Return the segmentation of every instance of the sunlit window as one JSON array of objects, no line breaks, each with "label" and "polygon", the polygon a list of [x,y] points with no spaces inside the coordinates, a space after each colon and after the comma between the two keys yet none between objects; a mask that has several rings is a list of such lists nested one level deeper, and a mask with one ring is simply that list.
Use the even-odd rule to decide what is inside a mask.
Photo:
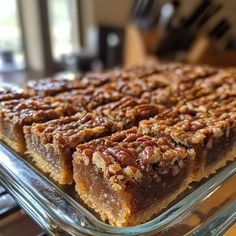
[{"label": "sunlit window", "polygon": [[19,23],[19,18],[17,9],[16,0],[0,0],[0,71],[12,70],[24,68],[24,56],[22,48],[22,40],[20,28]]},{"label": "sunlit window", "polygon": [[52,48],[52,52],[55,59],[59,59],[64,55],[73,52],[78,45],[75,45],[76,41],[74,38],[74,27],[78,27],[78,25],[73,25],[75,14],[76,12],[74,8],[74,4],[75,2],[71,0],[48,0],[49,21],[51,42]]}]

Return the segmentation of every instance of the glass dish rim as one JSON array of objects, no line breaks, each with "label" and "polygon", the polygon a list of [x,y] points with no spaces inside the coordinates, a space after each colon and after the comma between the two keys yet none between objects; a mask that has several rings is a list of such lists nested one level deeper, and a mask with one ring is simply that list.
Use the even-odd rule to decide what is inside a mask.
[{"label": "glass dish rim", "polygon": [[[3,156],[5,155],[9,158],[15,158],[32,171],[48,184],[53,186],[58,192],[60,194],[65,197],[68,202],[76,207],[80,214],[81,214],[85,217],[86,225],[74,225],[79,232],[86,233],[92,235],[98,235],[95,233],[99,233],[102,235],[137,235],[152,232],[156,230],[165,228],[168,224],[177,219],[190,210],[196,205],[203,199],[213,192],[221,184],[231,176],[236,173],[236,161],[234,161],[227,166],[218,173],[204,183],[175,204],[153,219],[145,223],[136,226],[126,227],[120,227],[112,226],[108,224],[101,221],[78,202],[77,202],[71,197],[66,194],[57,186],[41,173],[38,171],[19,155],[2,142],[0,142],[0,155]],[[5,170],[8,170],[8,175],[17,180],[17,176],[2,162],[0,160],[0,166],[5,167]],[[50,215],[57,216],[58,214],[57,210],[50,206],[47,213]],[[20,185],[19,180],[17,184],[16,182],[13,184]],[[59,219],[64,221],[67,219]],[[1,175],[1,169],[0,172]]]}]

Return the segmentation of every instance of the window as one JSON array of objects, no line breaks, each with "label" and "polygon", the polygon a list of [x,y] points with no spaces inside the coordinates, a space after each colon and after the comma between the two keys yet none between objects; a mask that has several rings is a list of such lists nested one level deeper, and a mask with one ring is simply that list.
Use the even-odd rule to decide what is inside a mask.
[{"label": "window", "polygon": [[79,44],[78,35],[79,30],[78,29],[78,25],[76,21],[78,18],[78,14],[76,6],[76,0],[48,0],[48,4],[49,24],[51,43],[53,56],[55,60],[60,60],[63,55],[69,54],[78,50],[80,46]]},{"label": "window", "polygon": [[0,10],[1,8],[0,20],[0,72],[12,70],[22,69],[25,66],[23,49],[22,48],[22,40],[19,22],[19,18],[17,8],[16,0],[0,0]]}]

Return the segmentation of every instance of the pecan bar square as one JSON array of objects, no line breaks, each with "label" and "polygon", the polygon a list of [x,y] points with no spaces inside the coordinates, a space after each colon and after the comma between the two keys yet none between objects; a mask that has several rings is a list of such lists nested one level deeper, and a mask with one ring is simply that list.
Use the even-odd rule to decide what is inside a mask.
[{"label": "pecan bar square", "polygon": [[156,89],[148,92],[144,92],[141,97],[145,102],[149,102],[155,104],[161,104],[168,108],[178,104],[185,104],[187,101],[207,96],[210,94],[214,94],[217,90],[224,90],[230,87],[235,91],[235,85],[236,77],[233,77],[229,72],[225,71],[219,71],[216,73],[208,75],[210,76],[197,78],[194,80],[190,80],[192,79],[180,81],[178,79],[174,80],[170,78],[171,83],[167,87],[161,88]]},{"label": "pecan bar square", "polygon": [[26,85],[25,83],[24,90],[25,92],[30,94],[33,96],[50,96],[55,95],[62,92],[69,91],[75,89],[84,89],[88,87],[88,84],[78,79],[69,80],[65,79],[53,78],[49,78],[47,79],[35,80],[29,81]]},{"label": "pecan bar square", "polygon": [[82,108],[88,111],[92,111],[98,107],[99,106],[112,102],[120,100],[123,96],[123,94],[117,91],[113,88],[109,86],[105,86],[107,87],[100,87],[96,89],[90,88],[92,89],[80,90],[74,90],[69,92],[65,92],[58,95],[56,96],[59,98],[70,103],[79,108],[82,109]]},{"label": "pecan bar square", "polygon": [[76,151],[73,155],[73,166],[74,178],[76,185],[76,190],[84,201],[87,204],[100,214],[103,220],[108,220],[110,224],[118,226],[129,226],[138,224],[144,222],[164,208],[172,201],[183,191],[187,188],[188,184],[192,181],[190,164],[191,160],[195,158],[195,151],[191,148],[187,148],[177,144],[167,137],[157,138],[146,135],[139,134],[136,127],[128,130],[119,132],[111,136],[78,145]]},{"label": "pecan bar square", "polygon": [[236,132],[236,95],[225,89],[224,93],[221,89],[213,94],[190,101],[183,105],[179,105],[167,110],[153,118],[141,121],[139,127],[140,132],[157,137],[168,136],[177,143],[185,146],[194,148],[196,155],[195,161],[193,167],[195,180],[199,180],[207,176],[226,164],[227,161],[236,159],[236,150],[235,146],[236,142],[235,138]]},{"label": "pecan bar square", "polygon": [[27,145],[27,151],[42,171],[50,174],[53,179],[61,184],[71,184],[73,180],[72,175],[72,154],[78,144],[111,134],[123,128],[121,123],[113,122],[106,118],[89,113],[83,112],[70,117],[65,117],[44,123],[24,127],[25,138]]},{"label": "pecan bar square", "polygon": [[107,117],[112,120],[117,122],[119,121],[123,123],[124,128],[130,128],[133,126],[138,125],[139,121],[147,118],[152,117],[164,110],[163,106],[144,102],[140,99],[133,98],[129,96],[125,97],[123,97],[123,98],[116,102],[109,103],[105,105],[98,107],[94,112],[98,114]]},{"label": "pecan bar square", "polygon": [[29,96],[29,94],[21,92],[16,91],[12,89],[0,89],[0,102],[5,101],[16,99],[24,98],[28,98]]},{"label": "pecan bar square", "polygon": [[0,112],[0,138],[4,141],[13,149],[18,152],[22,154],[26,151],[25,141],[23,131],[23,127],[26,125],[30,125],[33,123],[39,123],[55,119],[63,116],[75,114],[78,110],[68,103],[66,103],[59,99],[50,97],[41,98],[37,97],[33,97],[33,98],[13,100],[2,102],[0,104],[1,109]]}]

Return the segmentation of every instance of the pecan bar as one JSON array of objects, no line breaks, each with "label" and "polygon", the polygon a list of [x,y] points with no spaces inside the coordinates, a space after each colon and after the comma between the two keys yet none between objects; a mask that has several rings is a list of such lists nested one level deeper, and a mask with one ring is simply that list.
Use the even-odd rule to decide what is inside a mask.
[{"label": "pecan bar", "polygon": [[76,190],[80,196],[86,203],[100,214],[103,220],[108,220],[112,225],[121,226],[130,226],[144,222],[164,208],[172,201],[183,191],[187,188],[188,184],[192,181],[190,163],[195,157],[195,151],[191,148],[187,148],[177,144],[167,137],[158,138],[139,134],[136,127],[128,130],[119,132],[111,136],[95,140],[88,143],[78,145],[76,151],[73,155],[73,166],[74,178],[76,185]]},{"label": "pecan bar", "polygon": [[47,78],[49,79],[30,81],[24,86],[24,91],[29,94],[33,96],[37,95],[38,96],[49,96],[57,94],[62,92],[69,91],[75,89],[84,89],[88,87],[88,84],[78,79],[71,80],[54,78]]},{"label": "pecan bar", "polygon": [[8,144],[12,148],[17,152],[22,153],[26,150],[25,141],[23,133],[23,127],[26,125],[30,125],[35,122],[36,123],[44,122],[50,120],[51,120],[67,115],[75,114],[78,110],[68,103],[66,103],[59,99],[50,97],[41,98],[37,97],[33,97],[33,98],[13,100],[2,102],[0,104],[0,138]]},{"label": "pecan bar", "polygon": [[[63,92],[70,91],[75,89],[96,88],[110,82],[120,80],[120,79],[124,80],[130,80],[134,74],[135,68],[126,71],[117,69],[109,71],[105,73],[90,73],[83,75],[76,76],[71,79],[66,79],[54,77],[46,79],[30,81],[24,86],[24,91],[32,95],[44,96],[48,96],[58,94]],[[150,69],[149,66],[143,66],[139,73],[139,77],[141,77],[157,71],[157,67],[155,70],[154,68]],[[161,65],[158,67],[164,67]],[[136,75],[137,78],[137,72]]]},{"label": "pecan bar", "polygon": [[[109,71],[105,73],[90,73],[82,75],[76,76],[74,78],[70,79],[66,79],[54,77],[45,79],[29,81],[24,87],[24,91],[27,93],[31,94],[33,96],[37,95],[40,96],[49,96],[76,89],[94,88],[95,87],[96,88],[110,82],[119,80],[120,79],[130,79],[132,75],[132,73],[128,71],[125,74],[123,70],[119,70],[115,69],[116,70]],[[143,73],[139,75],[142,77]]]},{"label": "pecan bar", "polygon": [[24,98],[28,98],[29,96],[28,94],[16,91],[12,89],[0,89],[0,102],[5,101],[16,99]]},{"label": "pecan bar", "polygon": [[100,87],[96,89],[76,90],[59,94],[57,97],[65,101],[69,102],[80,109],[84,109],[88,111],[92,111],[93,110],[99,106],[112,102],[120,100],[123,96],[123,94],[117,91],[113,88],[108,86],[104,87]]},{"label": "pecan bar", "polygon": [[123,123],[124,128],[129,128],[135,125],[138,125],[139,121],[154,116],[162,111],[163,111],[164,107],[159,105],[155,105],[150,103],[141,102],[143,101],[128,96],[127,97],[123,97],[120,101],[109,103],[105,105],[98,107],[95,111],[96,113],[109,118],[110,119],[117,122],[119,121]]},{"label": "pecan bar", "polygon": [[177,104],[183,104],[190,100],[206,96],[210,94],[214,94],[216,90],[223,90],[231,88],[231,91],[236,91],[235,87],[236,77],[227,71],[219,71],[206,77],[195,78],[195,80],[190,80],[192,79],[180,81],[178,79],[174,80],[170,78],[169,81],[173,81],[165,88],[159,88],[152,91],[143,93],[141,97],[145,102],[150,102],[156,104],[161,104],[168,108],[169,108]]},{"label": "pecan bar", "polygon": [[131,80],[127,81],[125,80],[119,80],[108,84],[108,86],[110,86],[114,88],[116,90],[120,92],[125,95],[128,95],[136,97],[140,97],[144,92],[151,91],[158,88],[165,87],[167,86],[167,83],[165,83],[160,79],[158,75],[153,75],[144,79],[144,78]]},{"label": "pecan bar", "polygon": [[158,115],[153,119],[141,121],[139,126],[140,132],[151,135],[160,137],[165,136],[169,137],[175,141],[175,142],[185,146],[194,148],[197,155],[194,163],[195,175],[194,179],[198,180],[208,176],[210,173],[214,172],[219,168],[225,165],[226,161],[233,160],[236,156],[236,150],[235,146],[236,142],[235,138],[236,132],[236,95],[229,91],[222,94],[222,90],[217,91],[213,94],[188,102],[184,105],[178,105]]},{"label": "pecan bar", "polygon": [[74,116],[66,117],[40,124],[34,124],[31,126],[26,126],[24,130],[27,146],[27,151],[33,158],[33,159],[42,171],[50,174],[53,179],[61,184],[71,184],[73,180],[72,175],[72,154],[78,144],[100,137],[108,135],[122,129],[122,124],[117,122],[113,122],[106,118],[89,113],[79,113]]},{"label": "pecan bar", "polygon": [[120,71],[119,73],[121,78],[125,78],[131,80],[144,78],[144,79],[150,76],[155,75],[161,75],[159,76],[165,78],[164,83],[170,83],[175,81],[175,82],[194,80],[198,78],[204,78],[208,76],[212,75],[218,71],[218,70],[208,66],[200,66],[192,65],[177,63],[144,63],[146,64],[136,66],[126,69]]}]

